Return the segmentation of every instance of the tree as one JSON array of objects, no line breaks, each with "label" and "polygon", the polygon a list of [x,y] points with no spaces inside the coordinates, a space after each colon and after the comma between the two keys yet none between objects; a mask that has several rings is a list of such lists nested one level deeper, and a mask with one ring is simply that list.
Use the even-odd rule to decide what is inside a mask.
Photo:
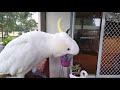
[{"label": "tree", "polygon": [[[16,31],[23,32],[21,31],[27,32],[31,30],[32,28],[37,26],[37,24],[35,20],[33,19],[32,18],[32,13],[30,12],[0,12],[0,30],[2,33],[2,40],[3,42],[3,37],[9,37],[8,36],[8,32],[12,32]],[[4,33],[4,36],[3,35]]]}]

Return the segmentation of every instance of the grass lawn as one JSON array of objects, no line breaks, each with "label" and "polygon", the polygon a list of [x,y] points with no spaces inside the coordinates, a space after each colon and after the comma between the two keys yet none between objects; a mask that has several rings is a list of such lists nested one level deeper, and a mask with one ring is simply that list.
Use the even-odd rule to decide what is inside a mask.
[{"label": "grass lawn", "polygon": [[2,38],[0,38],[0,42],[2,42]]},{"label": "grass lawn", "polygon": [[[9,36],[14,39],[15,38],[17,37],[15,36]],[[2,37],[0,37],[0,42],[2,42]]]}]

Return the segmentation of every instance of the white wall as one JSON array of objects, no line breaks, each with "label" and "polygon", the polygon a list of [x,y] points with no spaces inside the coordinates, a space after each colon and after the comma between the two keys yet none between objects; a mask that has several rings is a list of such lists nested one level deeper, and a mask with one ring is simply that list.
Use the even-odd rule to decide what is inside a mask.
[{"label": "white wall", "polygon": [[[46,21],[47,19],[46,24],[46,29],[48,30],[45,30],[49,33],[57,33],[58,31],[57,26],[57,22],[60,17],[62,17],[62,19],[61,24],[63,28],[65,31],[70,28],[70,12],[47,12],[46,15]],[[59,58],[55,58],[51,57],[49,59],[49,64],[50,68],[49,66],[50,70],[50,78],[55,78],[59,77],[60,72],[59,74],[60,70],[60,62]],[[67,77],[67,68],[64,68],[65,77]]]},{"label": "white wall", "polygon": [[61,23],[64,30],[66,30],[70,28],[70,12],[47,12],[46,18],[47,18],[46,24],[47,26],[47,32],[50,33],[54,33],[58,32],[57,26],[57,22],[60,17],[62,17],[62,19]]}]

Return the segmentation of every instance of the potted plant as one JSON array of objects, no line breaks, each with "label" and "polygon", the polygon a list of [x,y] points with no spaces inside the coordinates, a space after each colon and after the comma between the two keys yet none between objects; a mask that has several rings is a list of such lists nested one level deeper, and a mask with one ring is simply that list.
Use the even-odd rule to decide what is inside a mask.
[{"label": "potted plant", "polygon": [[88,73],[84,70],[81,69],[80,64],[75,64],[77,65],[73,65],[72,68],[72,73],[70,74],[69,75],[70,78],[86,78],[88,75]]},{"label": "potted plant", "polygon": [[80,76],[80,73],[81,69],[80,64],[76,64],[72,66],[72,74],[76,76]]}]

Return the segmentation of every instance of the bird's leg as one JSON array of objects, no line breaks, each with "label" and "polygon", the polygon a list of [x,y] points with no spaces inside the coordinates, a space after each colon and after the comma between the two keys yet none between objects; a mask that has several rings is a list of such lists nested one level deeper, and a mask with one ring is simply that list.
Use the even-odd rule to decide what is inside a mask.
[{"label": "bird's leg", "polygon": [[17,78],[16,75],[9,75],[5,78]]}]

